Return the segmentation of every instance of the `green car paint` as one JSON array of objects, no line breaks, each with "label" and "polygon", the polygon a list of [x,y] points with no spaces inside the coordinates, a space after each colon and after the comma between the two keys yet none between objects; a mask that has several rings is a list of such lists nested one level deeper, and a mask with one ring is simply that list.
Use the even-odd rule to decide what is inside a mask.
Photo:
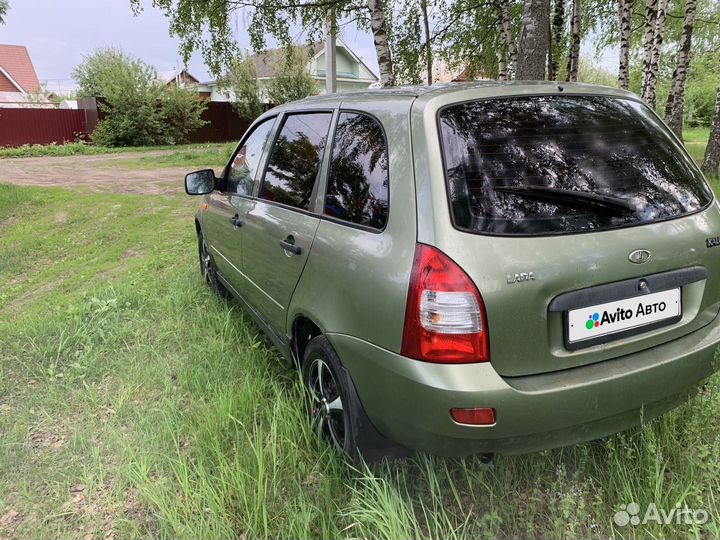
[{"label": "green car paint", "polygon": [[[461,230],[453,224],[438,114],[452,105],[485,100],[547,96],[595,96],[638,101],[631,93],[587,84],[513,83],[477,83],[320,96],[272,109],[254,124],[269,120],[271,127],[251,179],[252,191],[246,194],[227,193],[221,188],[207,195],[196,222],[211,249],[221,278],[257,319],[289,361],[298,353],[298,321],[310,321],[329,340],[350,376],[366,414],[380,434],[401,445],[447,455],[461,455],[478,452],[527,452],[597,438],[629,427],[678,405],[718,368],[714,355],[720,338],[720,256],[706,239],[720,236],[720,207],[715,199],[701,209],[673,218],[591,232],[543,235],[501,235]],[[490,354],[489,363],[445,364],[415,360],[401,355],[409,286],[417,242],[436,247],[460,266],[475,283],[485,305]],[[332,141],[341,111],[361,111],[378,120],[386,136],[389,179],[389,212],[383,229],[354,226],[323,214]],[[569,345],[565,331],[567,311],[552,308],[561,296],[606,285],[658,283],[656,276],[682,269],[699,269],[696,277],[679,285],[681,314],[678,320],[587,346]],[[286,115],[302,112],[328,113],[330,119],[316,182],[305,208],[298,209],[263,198],[260,192],[269,157]],[[453,408],[491,407],[498,417],[493,425],[472,426],[455,423],[448,412]],[[650,257],[636,265],[628,256],[639,249]],[[672,139],[679,160],[690,160],[678,140]],[[295,254],[280,244],[290,238]]]}]

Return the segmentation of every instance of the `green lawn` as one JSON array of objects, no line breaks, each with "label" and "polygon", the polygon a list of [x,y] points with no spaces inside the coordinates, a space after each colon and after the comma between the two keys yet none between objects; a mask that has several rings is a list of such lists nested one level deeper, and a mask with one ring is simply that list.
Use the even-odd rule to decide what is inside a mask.
[{"label": "green lawn", "polygon": [[704,152],[709,138],[710,130],[709,128],[686,128],[683,129],[683,136],[684,142],[691,156],[699,163],[701,163],[704,157]]},{"label": "green lawn", "polygon": [[150,169],[174,167],[184,167],[190,169],[197,166],[207,166],[221,168],[227,163],[236,147],[236,143],[219,144],[185,147],[180,148],[176,152],[155,156],[145,156],[133,158],[112,159],[102,162],[99,166],[129,169]]},{"label": "green lawn", "polygon": [[[443,459],[422,455],[390,463],[351,467],[313,439],[304,422],[298,376],[280,367],[278,356],[235,303],[219,300],[206,289],[199,275],[192,218],[197,200],[186,197],[96,194],[0,185],[0,537],[64,538],[149,537],[178,538],[433,538],[528,537],[707,538],[720,536],[720,378],[711,379],[707,391],[675,411],[638,429],[591,443],[524,456],[500,456],[491,468],[476,459]],[[707,525],[657,524],[615,527],[613,514],[632,501],[670,511],[678,505],[709,512]]]},{"label": "green lawn", "polygon": [[9,158],[60,156],[85,155],[110,154],[133,152],[144,152],[162,150],[175,150],[179,152],[190,151],[188,152],[221,151],[227,147],[227,143],[205,143],[181,145],[140,147],[105,147],[82,143],[70,143],[60,145],[56,144],[44,145],[25,145],[18,147],[0,147],[0,159]]}]

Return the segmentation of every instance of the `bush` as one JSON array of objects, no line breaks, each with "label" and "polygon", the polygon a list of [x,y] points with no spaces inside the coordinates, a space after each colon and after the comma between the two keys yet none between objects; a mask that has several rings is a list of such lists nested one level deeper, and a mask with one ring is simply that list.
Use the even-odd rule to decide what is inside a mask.
[{"label": "bush", "polygon": [[267,88],[268,98],[273,105],[278,105],[293,101],[299,100],[318,93],[319,89],[318,84],[307,71],[307,65],[309,61],[307,53],[301,47],[289,47],[284,53],[275,58],[275,62],[277,75],[268,81]]},{"label": "bush", "polygon": [[190,133],[207,123],[200,118],[206,106],[195,91],[177,87],[169,89],[158,78],[155,70],[140,60],[113,49],[105,49],[85,58],[82,64],[72,72],[78,80],[83,96],[92,93],[100,99],[100,109],[107,115],[98,124],[92,135],[93,142],[102,146],[144,146],[173,144],[186,142]]},{"label": "bush", "polygon": [[195,91],[175,86],[171,89],[165,91],[162,97],[162,115],[166,132],[172,137],[172,144],[185,143],[189,142],[189,135],[208,123],[200,118],[206,107],[206,102],[201,99]]},{"label": "bush", "polygon": [[264,112],[264,106],[261,97],[255,62],[253,58],[248,55],[243,55],[232,60],[227,71],[220,82],[221,89],[232,101],[233,107],[239,116],[249,121],[253,121]]}]

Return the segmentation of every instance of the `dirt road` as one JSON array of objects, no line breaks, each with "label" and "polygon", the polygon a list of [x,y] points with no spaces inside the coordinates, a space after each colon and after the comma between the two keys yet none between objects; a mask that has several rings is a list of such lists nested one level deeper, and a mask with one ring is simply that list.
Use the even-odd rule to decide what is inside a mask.
[{"label": "dirt road", "polygon": [[[0,182],[34,186],[50,186],[79,188],[97,192],[149,194],[183,193],[183,176],[189,171],[185,168],[158,168],[150,169],[122,168],[121,161],[174,153],[174,149],[165,151],[135,152],[116,154],[81,155],[60,157],[14,158],[0,159]],[[108,166],[110,161],[119,163]]]}]

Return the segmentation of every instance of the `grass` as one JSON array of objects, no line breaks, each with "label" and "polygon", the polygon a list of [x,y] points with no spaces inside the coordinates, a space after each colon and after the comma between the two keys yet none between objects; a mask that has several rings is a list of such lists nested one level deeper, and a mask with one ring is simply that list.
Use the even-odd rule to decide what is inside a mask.
[{"label": "grass", "polygon": [[705,148],[709,139],[710,129],[708,128],[689,128],[687,127],[683,129],[683,137],[685,145],[691,155],[696,162],[701,163],[704,157]]},{"label": "grass", "polygon": [[180,152],[200,152],[204,151],[211,152],[221,151],[228,145],[224,143],[208,143],[181,145],[141,147],[106,147],[83,143],[66,143],[68,144],[32,145],[25,145],[18,147],[0,147],[0,159],[7,158],[38,157],[50,157],[80,155],[114,154],[132,152],[144,152],[162,150],[176,150]]},{"label": "grass", "polygon": [[133,158],[113,159],[102,162],[99,166],[128,169],[152,169],[174,167],[183,167],[188,168],[204,166],[221,168],[227,163],[236,147],[236,143],[226,143],[182,148],[174,152],[160,155],[152,155]]},{"label": "grass", "polygon": [[[197,201],[179,195],[143,196],[83,193],[60,190],[0,186],[0,537],[125,538],[462,538],[501,537],[562,538],[712,538],[720,536],[720,377],[712,378],[706,391],[673,412],[636,429],[598,441],[525,456],[499,456],[493,466],[483,465],[478,458],[442,459],[420,454],[402,461],[351,467],[314,439],[304,423],[298,375],[281,367],[278,355],[237,305],[218,299],[205,288],[198,273],[192,216]],[[702,525],[678,523],[615,527],[612,515],[631,501],[670,511],[678,505],[708,511],[709,521]]]}]

